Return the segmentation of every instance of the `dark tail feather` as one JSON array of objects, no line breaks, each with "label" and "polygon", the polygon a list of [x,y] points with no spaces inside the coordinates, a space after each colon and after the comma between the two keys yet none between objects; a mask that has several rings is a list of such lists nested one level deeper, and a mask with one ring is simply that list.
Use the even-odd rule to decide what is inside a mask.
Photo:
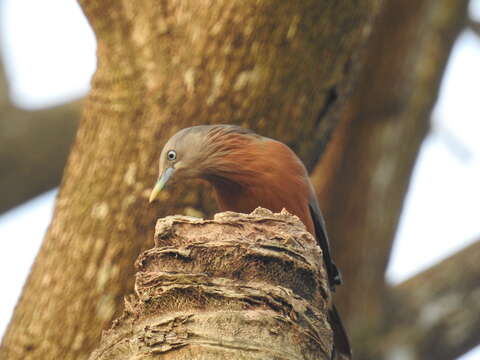
[{"label": "dark tail feather", "polygon": [[332,360],[352,360],[352,353],[349,340],[344,327],[342,323],[341,319],[335,306],[333,305],[328,314],[330,322],[333,331],[334,341],[334,350]]}]

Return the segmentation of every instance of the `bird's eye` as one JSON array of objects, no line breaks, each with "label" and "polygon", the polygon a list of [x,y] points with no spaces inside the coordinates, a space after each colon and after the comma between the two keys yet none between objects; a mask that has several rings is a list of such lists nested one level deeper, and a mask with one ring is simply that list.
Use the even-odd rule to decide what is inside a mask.
[{"label": "bird's eye", "polygon": [[177,155],[175,151],[173,150],[171,150],[167,152],[167,158],[169,161],[173,161],[176,160]]}]

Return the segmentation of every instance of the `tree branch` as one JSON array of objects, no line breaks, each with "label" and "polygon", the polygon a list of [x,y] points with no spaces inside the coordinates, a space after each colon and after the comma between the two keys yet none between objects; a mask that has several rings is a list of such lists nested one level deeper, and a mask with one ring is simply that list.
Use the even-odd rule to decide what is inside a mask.
[{"label": "tree branch", "polygon": [[0,202],[0,214],[29,199],[58,185],[60,181],[63,170],[77,127],[78,119],[80,115],[81,101],[77,101],[42,110],[27,111],[16,108],[11,102],[9,95],[8,81],[0,54],[0,187],[1,191]]},{"label": "tree branch", "polygon": [[217,359],[221,358],[244,359],[332,359],[332,332],[328,324],[327,313],[330,296],[319,247],[300,221],[286,212],[275,214],[260,208],[249,215],[228,212],[217,214],[213,220],[204,220],[188,217],[174,216],[159,220],[156,226],[155,247],[143,253],[136,262],[138,272],[136,276],[135,295],[126,300],[124,314],[102,338],[102,343],[90,358],[92,360],[142,357],[142,359]]},{"label": "tree branch", "polygon": [[467,24],[468,28],[472,30],[476,35],[480,37],[480,22],[475,20],[471,18],[470,17],[467,21]]},{"label": "tree branch", "polygon": [[60,181],[66,161],[77,127],[78,118],[80,114],[81,101],[77,101],[44,110],[24,111],[11,106],[5,107],[0,115],[0,177],[0,188],[2,192],[0,199],[0,213],[5,211],[33,197],[58,185]]},{"label": "tree branch", "polygon": [[366,54],[362,75],[351,100],[342,116],[341,123],[324,158],[313,175],[333,243],[334,254],[344,275],[345,285],[338,290],[339,309],[346,315],[358,359],[378,358],[375,353],[376,348],[366,340],[370,331],[371,339],[379,337],[385,327],[382,309],[385,299],[385,287],[384,276],[404,198],[419,148],[429,128],[429,115],[437,95],[439,85],[452,45],[464,22],[468,1],[449,0],[433,1],[402,1],[390,0],[386,4],[376,23]]},{"label": "tree branch", "polygon": [[408,359],[416,360],[424,359],[451,360],[455,359],[480,343],[480,300],[480,268],[477,263],[480,258],[480,240],[454,255],[392,289],[391,297],[392,301],[385,315],[389,317],[388,322],[396,325],[389,330],[388,335],[381,339],[381,346],[385,348],[386,358],[391,354],[400,349],[408,354]]},{"label": "tree branch", "polygon": [[10,106],[9,93],[9,86],[6,74],[4,65],[2,60],[1,53],[0,54],[0,109],[4,109],[5,107]]}]

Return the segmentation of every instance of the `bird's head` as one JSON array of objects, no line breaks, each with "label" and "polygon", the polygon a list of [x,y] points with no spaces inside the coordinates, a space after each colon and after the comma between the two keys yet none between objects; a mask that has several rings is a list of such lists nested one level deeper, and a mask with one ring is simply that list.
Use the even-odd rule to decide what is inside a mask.
[{"label": "bird's head", "polygon": [[201,125],[183,129],[171,137],[165,145],[161,153],[159,163],[159,176],[150,196],[150,203],[154,200],[162,190],[168,182],[172,182],[173,179],[178,180],[192,178],[205,178],[209,175],[217,173],[232,167],[231,161],[226,163],[229,154],[238,154],[238,149],[242,149],[246,141],[251,138],[261,138],[249,130],[237,126],[227,125]]},{"label": "bird's head", "polygon": [[180,131],[170,138],[164,146],[161,153],[159,161],[159,177],[151,193],[149,201],[151,202],[155,199],[165,186],[169,182],[180,179],[190,178],[194,178],[200,175],[205,152],[205,131],[199,127],[191,127]]}]

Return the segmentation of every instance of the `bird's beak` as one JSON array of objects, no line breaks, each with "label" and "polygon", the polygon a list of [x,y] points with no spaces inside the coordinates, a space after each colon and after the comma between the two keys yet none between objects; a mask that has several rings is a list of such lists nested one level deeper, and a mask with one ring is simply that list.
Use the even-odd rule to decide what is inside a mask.
[{"label": "bird's beak", "polygon": [[154,187],[150,195],[149,201],[150,203],[155,200],[155,199],[162,190],[172,175],[174,171],[174,167],[168,167],[159,178]]}]

